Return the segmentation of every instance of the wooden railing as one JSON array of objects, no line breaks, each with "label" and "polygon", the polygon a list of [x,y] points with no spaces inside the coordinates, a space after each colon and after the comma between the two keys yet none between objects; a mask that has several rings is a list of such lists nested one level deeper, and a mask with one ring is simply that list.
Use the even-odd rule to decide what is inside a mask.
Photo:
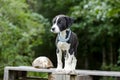
[{"label": "wooden railing", "polygon": [[[92,80],[92,77],[90,76],[109,76],[120,77],[120,72],[114,71],[104,71],[88,70],[76,70],[75,73],[70,73],[68,74],[64,72],[60,73],[56,73],[55,69],[38,69],[33,67],[27,66],[21,66],[17,67],[5,67],[4,72],[4,79],[2,80],[29,80],[33,79],[42,80]],[[27,72],[43,72],[48,73],[48,77],[47,79],[45,78],[41,78],[40,76],[38,77],[29,77],[27,76]]]}]

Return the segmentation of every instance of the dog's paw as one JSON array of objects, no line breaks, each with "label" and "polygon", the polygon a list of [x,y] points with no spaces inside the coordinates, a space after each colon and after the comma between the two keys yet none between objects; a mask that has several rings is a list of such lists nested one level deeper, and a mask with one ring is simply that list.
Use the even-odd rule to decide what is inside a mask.
[{"label": "dog's paw", "polygon": [[70,70],[66,69],[64,70],[66,74],[68,74],[72,72],[72,71],[73,70],[69,69]]},{"label": "dog's paw", "polygon": [[76,73],[75,70],[71,69],[64,69],[65,73],[68,74],[75,74]]},{"label": "dog's paw", "polygon": [[72,70],[72,68],[68,66],[66,66],[65,68],[64,66],[64,70],[66,73],[70,73]]},{"label": "dog's paw", "polygon": [[63,69],[58,68],[54,71],[59,72],[63,72]]}]

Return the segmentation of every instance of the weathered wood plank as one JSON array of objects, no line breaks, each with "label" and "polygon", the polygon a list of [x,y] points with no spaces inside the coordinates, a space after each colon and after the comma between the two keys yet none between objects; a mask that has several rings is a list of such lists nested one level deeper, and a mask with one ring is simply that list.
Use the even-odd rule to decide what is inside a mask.
[{"label": "weathered wood plank", "polygon": [[50,73],[54,72],[54,69],[40,69],[29,66],[20,66],[18,67],[5,67],[5,70],[9,70],[22,71],[26,71],[39,72],[45,72]]},{"label": "weathered wood plank", "polygon": [[69,73],[61,72],[59,73],[53,72],[53,74],[62,74],[75,75],[84,75],[97,76],[109,76],[120,77],[120,72],[116,71],[104,71],[90,70],[76,70],[75,73]]},{"label": "weathered wood plank", "polygon": [[91,77],[87,75],[69,75],[57,74],[52,75],[54,76],[54,78],[50,80],[92,80],[92,77]]},{"label": "weathered wood plank", "polygon": [[94,79],[90,76],[86,75],[78,75],[77,78],[77,80],[92,80]]},{"label": "weathered wood plank", "polygon": [[[90,70],[76,70],[75,72],[77,73],[69,73],[69,75],[86,75],[99,76],[113,76],[120,77],[120,72],[116,71],[104,71]],[[28,71],[41,72],[53,73],[54,75],[54,73],[57,74],[68,74],[64,72],[60,73],[56,73],[55,70],[56,69],[39,69],[29,66],[20,66],[18,67],[5,67],[6,70],[11,70],[24,71]]]},{"label": "weathered wood plank", "polygon": [[70,80],[80,80],[82,79],[77,79],[77,75],[70,75]]},{"label": "weathered wood plank", "polygon": [[70,75],[64,75],[60,74],[62,75],[52,75],[54,76],[54,80],[70,80]]},{"label": "weathered wood plank", "polygon": [[120,77],[120,72],[118,71],[103,71],[91,70],[76,70],[76,73],[80,75],[85,75],[98,76],[111,76]]},{"label": "weathered wood plank", "polygon": [[48,73],[48,80],[54,80],[55,79],[53,75],[50,73]]},{"label": "weathered wood plank", "polygon": [[[76,70],[75,73],[65,73],[67,72],[57,73],[59,72],[56,73],[55,69],[38,69],[31,66],[20,66],[18,67],[5,67],[4,72],[4,80],[11,80],[9,79],[10,75],[12,79],[13,77],[14,78],[15,75],[12,77],[11,75],[10,71],[14,71],[12,72],[17,71],[23,71],[30,72],[28,71],[37,72],[45,72],[49,74],[53,74],[54,76],[54,74],[58,75],[62,75],[62,76],[63,78],[63,79],[64,80],[64,78],[65,78],[67,78],[63,76],[64,75],[68,75],[72,76],[81,75],[86,76],[84,75],[89,76],[109,76],[120,77],[120,72],[116,71],[104,71],[90,70]],[[70,80],[76,80],[74,77],[73,79],[68,77],[67,76],[68,80],[72,79]]]},{"label": "weathered wood plank", "polygon": [[9,76],[9,71],[6,67],[4,70],[4,80],[8,80]]}]

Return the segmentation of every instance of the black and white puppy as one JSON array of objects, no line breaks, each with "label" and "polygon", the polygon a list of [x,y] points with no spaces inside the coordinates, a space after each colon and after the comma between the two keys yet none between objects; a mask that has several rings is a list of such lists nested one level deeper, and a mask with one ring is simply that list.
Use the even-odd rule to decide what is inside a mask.
[{"label": "black and white puppy", "polygon": [[75,69],[77,60],[75,56],[77,52],[78,42],[78,40],[76,34],[74,33],[70,30],[70,26],[72,25],[73,21],[73,19],[67,16],[63,15],[57,15],[53,20],[53,26],[51,28],[51,32],[56,33],[58,34],[56,39],[56,43],[57,51],[56,49],[57,59],[57,69],[55,70],[60,71],[62,71],[63,66],[62,59],[62,54],[66,55],[65,56],[65,63],[64,70],[68,72],[74,71]]}]

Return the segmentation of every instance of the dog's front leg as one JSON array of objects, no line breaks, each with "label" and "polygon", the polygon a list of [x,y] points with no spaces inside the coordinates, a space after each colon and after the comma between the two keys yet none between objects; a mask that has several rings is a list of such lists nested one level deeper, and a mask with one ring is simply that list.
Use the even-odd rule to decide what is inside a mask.
[{"label": "dog's front leg", "polygon": [[65,58],[65,65],[64,70],[68,73],[72,71],[72,60],[73,56],[67,51]]},{"label": "dog's front leg", "polygon": [[62,60],[62,51],[60,50],[58,51],[57,51],[56,55],[57,53],[57,67],[56,71],[61,72],[62,70],[63,65]]}]

